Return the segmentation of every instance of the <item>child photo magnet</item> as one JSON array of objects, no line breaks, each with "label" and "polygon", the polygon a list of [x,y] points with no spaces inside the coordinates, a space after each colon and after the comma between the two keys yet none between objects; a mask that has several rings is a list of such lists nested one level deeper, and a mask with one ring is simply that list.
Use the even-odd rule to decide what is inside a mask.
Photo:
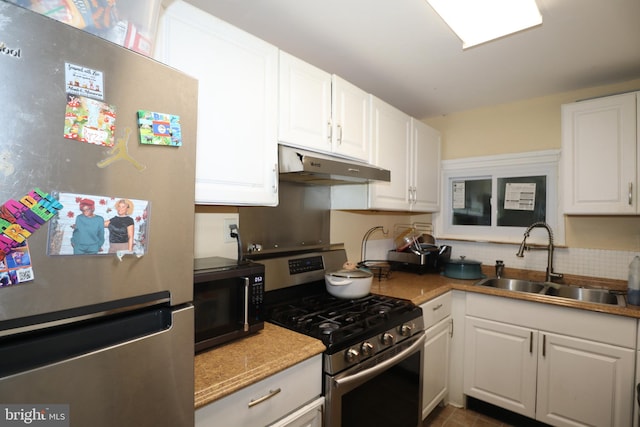
[{"label": "child photo magnet", "polygon": [[138,124],[141,144],[169,146],[182,146],[182,141],[180,121],[180,116],[168,114],[153,112],[145,110],[138,110]]}]

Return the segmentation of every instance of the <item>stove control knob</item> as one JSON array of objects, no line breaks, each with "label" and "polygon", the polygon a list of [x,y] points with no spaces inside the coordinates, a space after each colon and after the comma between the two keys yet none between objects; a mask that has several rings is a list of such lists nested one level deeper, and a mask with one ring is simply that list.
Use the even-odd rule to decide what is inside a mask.
[{"label": "stove control knob", "polygon": [[390,333],[387,332],[383,334],[380,339],[382,344],[386,346],[389,345],[393,345],[394,343],[394,336]]},{"label": "stove control knob", "polygon": [[367,341],[366,341],[361,345],[361,349],[360,353],[361,353],[363,357],[368,357],[372,356],[374,352],[374,348],[373,344]]},{"label": "stove control knob", "polygon": [[348,363],[352,363],[357,361],[359,354],[359,353],[356,349],[352,348],[349,348],[345,353],[345,359]]},{"label": "stove control knob", "polygon": [[399,331],[400,335],[406,337],[411,335],[413,329],[413,325],[409,324],[403,324],[399,329]]}]

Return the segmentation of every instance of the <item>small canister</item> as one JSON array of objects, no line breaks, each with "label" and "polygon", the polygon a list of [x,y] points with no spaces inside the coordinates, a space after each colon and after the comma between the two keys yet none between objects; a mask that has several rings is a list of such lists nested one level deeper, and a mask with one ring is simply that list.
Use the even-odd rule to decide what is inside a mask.
[{"label": "small canister", "polygon": [[633,305],[640,306],[640,256],[635,256],[629,266],[628,282],[627,297],[627,303]]}]

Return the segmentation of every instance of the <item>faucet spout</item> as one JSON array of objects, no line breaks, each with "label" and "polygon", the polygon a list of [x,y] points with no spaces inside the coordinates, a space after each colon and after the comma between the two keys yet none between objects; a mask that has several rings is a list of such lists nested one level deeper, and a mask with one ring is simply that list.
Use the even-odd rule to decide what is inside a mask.
[{"label": "faucet spout", "polygon": [[526,241],[530,234],[531,230],[538,227],[546,229],[548,236],[548,244],[546,248],[539,248],[547,250],[547,257],[546,280],[547,282],[551,282],[553,278],[562,278],[563,274],[554,272],[553,267],[553,258],[554,250],[553,233],[551,227],[546,223],[541,221],[531,224],[524,233],[524,237],[517,252],[516,256],[520,257],[524,257],[524,250],[539,249],[534,247],[530,247],[526,245]]}]

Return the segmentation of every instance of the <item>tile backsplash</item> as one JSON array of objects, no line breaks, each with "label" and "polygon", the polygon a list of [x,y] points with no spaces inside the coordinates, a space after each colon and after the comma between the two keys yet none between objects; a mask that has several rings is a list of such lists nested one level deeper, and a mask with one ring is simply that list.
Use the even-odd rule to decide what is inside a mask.
[{"label": "tile backsplash", "polygon": [[[566,274],[622,280],[627,280],[629,264],[637,253],[633,252],[596,249],[568,248],[559,247],[554,249],[554,271]],[[496,260],[503,260],[507,267],[530,270],[545,271],[547,264],[547,250],[532,250],[526,251],[523,258],[516,257],[519,245],[450,241],[439,241],[438,244],[447,244],[452,246],[452,257],[456,258],[462,255],[470,259],[476,260],[488,265],[494,265]]]},{"label": "tile backsplash", "polygon": [[[554,271],[565,274],[621,280],[627,280],[629,265],[634,257],[639,254],[635,252],[594,249],[570,248],[559,247],[554,249]],[[516,256],[519,245],[438,240],[438,245],[450,245],[452,249],[452,259],[458,259],[461,255],[470,260],[480,261],[484,265],[494,265],[496,260],[502,260],[508,268],[513,268],[538,271],[545,271],[547,263],[547,250],[530,250],[525,252],[525,256],[521,258]],[[367,259],[386,259],[386,252],[393,248],[393,241],[389,239],[380,239],[367,242]]]}]

